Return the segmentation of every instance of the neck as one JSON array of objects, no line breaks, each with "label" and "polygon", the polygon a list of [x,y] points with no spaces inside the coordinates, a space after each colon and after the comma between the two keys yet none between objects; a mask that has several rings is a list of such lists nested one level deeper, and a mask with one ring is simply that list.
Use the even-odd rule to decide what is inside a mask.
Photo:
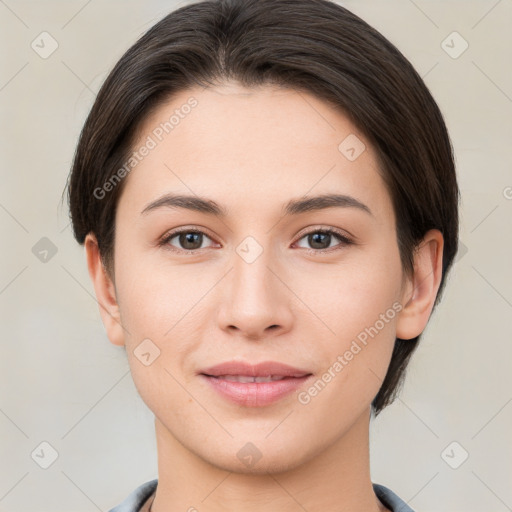
[{"label": "neck", "polygon": [[282,512],[310,511],[363,512],[383,512],[387,510],[375,495],[370,477],[369,458],[369,423],[370,413],[369,408],[343,436],[312,458],[285,469],[280,466],[277,472],[268,467],[262,472],[241,472],[227,467],[215,466],[191,451],[176,439],[168,429],[155,417],[155,424],[158,458],[158,484],[155,497],[151,508],[152,512],[175,510],[210,512],[268,512],[278,510]]}]

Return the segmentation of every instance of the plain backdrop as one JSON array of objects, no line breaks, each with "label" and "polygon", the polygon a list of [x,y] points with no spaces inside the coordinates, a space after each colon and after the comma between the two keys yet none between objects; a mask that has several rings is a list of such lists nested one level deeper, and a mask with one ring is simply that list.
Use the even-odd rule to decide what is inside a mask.
[{"label": "plain backdrop", "polygon": [[[137,486],[157,476],[153,416],[136,392],[123,348],[111,345],[106,336],[86,266],[84,251],[72,237],[66,203],[60,202],[80,129],[104,78],[127,48],[159,19],[184,2],[156,0],[85,0],[47,1],[0,0],[0,146],[1,156],[0,211],[1,243],[0,293],[1,334],[0,383],[0,512],[108,511]],[[441,108],[453,140],[461,194],[461,248],[440,306],[434,313],[412,361],[401,397],[371,423],[372,481],[389,486],[418,512],[500,512],[512,509],[512,322],[512,228],[512,1],[353,0],[340,2],[377,28],[400,49],[422,75]]]}]

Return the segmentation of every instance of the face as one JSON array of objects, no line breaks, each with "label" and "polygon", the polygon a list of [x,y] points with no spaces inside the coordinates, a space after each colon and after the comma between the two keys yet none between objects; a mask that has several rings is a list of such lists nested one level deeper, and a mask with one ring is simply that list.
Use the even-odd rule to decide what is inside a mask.
[{"label": "face", "polygon": [[[231,471],[244,471],[239,452],[250,441],[262,455],[257,470],[294,468],[345,437],[368,411],[389,365],[404,296],[404,279],[397,245],[395,217],[390,197],[379,174],[376,153],[368,141],[345,116],[311,94],[267,86],[247,89],[232,83],[207,89],[195,88],[181,92],[156,110],[141,126],[134,151],[146,145],[148,153],[130,171],[116,212],[115,291],[123,330],[108,333],[111,340],[125,346],[135,385],[161,427],[182,445],[208,462]],[[272,361],[292,366],[306,377],[288,377],[286,386],[264,383],[242,384],[203,375],[204,370],[228,360],[253,364]],[[207,199],[211,207],[197,210],[178,204],[150,204],[168,194]],[[323,202],[309,200],[328,194],[342,196]],[[223,215],[214,214],[213,201]],[[174,115],[172,128],[164,124]],[[218,391],[223,385],[230,396]]]}]

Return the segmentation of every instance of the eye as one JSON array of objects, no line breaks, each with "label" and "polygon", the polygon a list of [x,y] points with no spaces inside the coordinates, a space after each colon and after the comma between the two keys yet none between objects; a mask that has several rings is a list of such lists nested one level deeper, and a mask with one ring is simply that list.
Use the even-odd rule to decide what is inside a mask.
[{"label": "eye", "polygon": [[[212,240],[202,231],[197,229],[184,228],[174,231],[164,236],[164,238],[159,243],[160,246],[165,246],[172,250],[184,252],[196,251],[203,248],[203,243],[205,239]],[[177,247],[170,241],[176,238]]]},{"label": "eye", "polygon": [[[206,239],[212,240],[206,233],[198,229],[186,228],[172,231],[164,236],[158,244],[175,252],[193,252],[204,248],[203,243]],[[334,245],[334,250],[353,244],[354,242],[341,232],[332,229],[317,229],[302,236],[297,243],[298,244],[301,240],[305,239],[307,243],[311,244],[312,248],[303,247],[310,253],[317,254],[324,252],[331,252],[333,239],[337,239],[339,243]],[[170,242],[174,239],[176,239],[175,243]]]},{"label": "eye", "polygon": [[317,229],[302,236],[298,241],[305,239],[312,247],[312,249],[306,247],[307,251],[313,254],[317,254],[320,252],[332,252],[330,251],[325,251],[332,248],[331,242],[333,242],[333,239],[338,239],[340,243],[334,245],[335,249],[344,247],[353,243],[353,241],[339,231],[332,229]]}]

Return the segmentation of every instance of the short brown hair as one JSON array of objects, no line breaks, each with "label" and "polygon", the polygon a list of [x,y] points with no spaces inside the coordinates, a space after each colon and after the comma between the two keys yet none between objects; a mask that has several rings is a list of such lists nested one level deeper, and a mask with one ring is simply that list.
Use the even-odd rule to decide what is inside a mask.
[{"label": "short brown hair", "polygon": [[[68,182],[68,200],[75,239],[82,245],[88,232],[94,232],[106,270],[114,277],[113,263],[116,207],[126,179],[100,200],[93,194],[122,166],[130,152],[137,130],[149,113],[177,92],[194,85],[205,86],[232,79],[248,87],[271,84],[310,92],[345,113],[375,147],[382,175],[392,200],[397,222],[397,239],[403,270],[412,273],[414,249],[427,231],[433,228],[440,230],[444,237],[443,272],[435,306],[438,302],[458,247],[458,210],[459,194],[451,144],[441,112],[422,79],[399,50],[381,34],[348,10],[329,0],[207,0],[185,6],[170,13],[143,35],[119,60],[103,84],[81,132]],[[419,341],[420,336],[410,340],[396,339],[390,365],[382,385],[372,404],[375,415],[393,401],[403,380],[405,368]]]}]

